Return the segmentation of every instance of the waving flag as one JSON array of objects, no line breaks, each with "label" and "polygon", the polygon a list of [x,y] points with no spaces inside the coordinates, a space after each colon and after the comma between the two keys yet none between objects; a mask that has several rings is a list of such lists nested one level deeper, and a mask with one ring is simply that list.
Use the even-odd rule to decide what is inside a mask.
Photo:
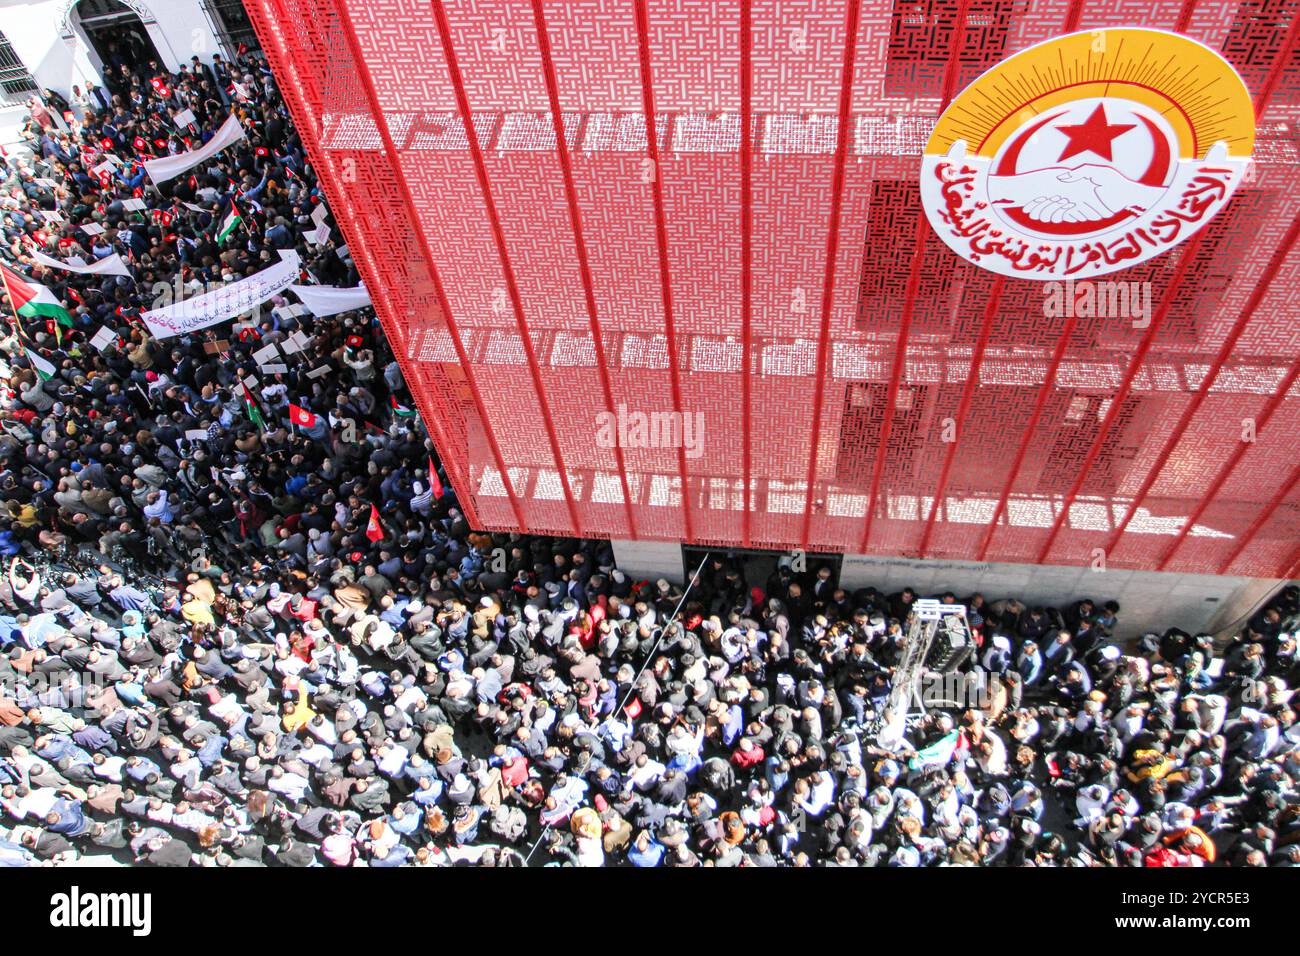
[{"label": "waving flag", "polygon": [[265,430],[266,426],[259,409],[247,385],[242,385],[245,404],[245,409],[249,419],[261,429]]},{"label": "waving flag", "polygon": [[366,531],[366,535],[369,540],[373,542],[383,539],[384,533],[377,508],[372,503],[369,521]]},{"label": "waving flag", "polygon": [[73,323],[70,313],[46,287],[32,280],[23,278],[4,265],[0,263],[0,275],[13,307],[18,316],[25,318],[35,318],[39,317],[53,320],[64,327],[72,327]]},{"label": "waving flag", "polygon": [[305,428],[312,428],[315,424],[317,420],[317,416],[313,413],[297,405],[290,404],[290,420],[292,424]]},{"label": "waving flag", "polygon": [[242,221],[242,217],[234,201],[232,199],[230,212],[223,221],[221,228],[216,238],[217,243],[223,242],[234,230]]},{"label": "waving flag", "polygon": [[412,417],[416,415],[416,411],[408,407],[397,402],[395,396],[390,396],[390,400],[394,414],[400,417]]},{"label": "waving flag", "polygon": [[440,500],[445,493],[445,489],[440,479],[431,457],[428,460],[429,473],[431,488],[435,500]]},{"label": "waving flag", "polygon": [[951,759],[959,741],[960,732],[954,731],[928,746],[917,751],[908,761],[908,768],[914,771],[923,770],[945,766]]},{"label": "waving flag", "polygon": [[23,347],[29,361],[40,377],[44,381],[49,380],[56,372],[55,366],[29,348]]}]

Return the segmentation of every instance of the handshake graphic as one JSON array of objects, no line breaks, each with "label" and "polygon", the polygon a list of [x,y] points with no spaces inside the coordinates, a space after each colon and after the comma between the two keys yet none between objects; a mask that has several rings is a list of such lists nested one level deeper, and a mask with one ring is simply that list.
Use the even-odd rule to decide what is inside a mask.
[{"label": "handshake graphic", "polygon": [[987,181],[990,197],[995,207],[1017,207],[1024,216],[1043,224],[1103,222],[1112,219],[1122,212],[1141,214],[1151,207],[1166,191],[1164,186],[1150,186],[1135,182],[1111,167],[1092,164],[1076,167],[1049,167],[1014,175],[991,175]]}]

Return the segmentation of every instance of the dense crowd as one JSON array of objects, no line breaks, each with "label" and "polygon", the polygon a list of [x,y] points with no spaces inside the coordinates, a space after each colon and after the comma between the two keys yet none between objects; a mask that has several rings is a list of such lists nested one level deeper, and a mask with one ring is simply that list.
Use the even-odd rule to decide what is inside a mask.
[{"label": "dense crowd", "polygon": [[[196,289],[249,276],[295,248],[308,281],[352,287],[359,278],[338,233],[324,245],[307,238],[321,194],[269,70],[253,56],[171,72],[154,62],[110,70],[109,85],[32,105],[31,159],[5,158],[2,209],[6,262],[59,297],[71,322],[9,315],[0,442],[0,863],[25,866],[99,854],[150,865],[581,865],[688,866],[930,865],[1293,866],[1300,862],[1300,733],[1292,706],[1300,593],[1288,588],[1223,642],[1174,630],[1122,647],[1114,639],[1120,607],[1080,600],[1058,610],[962,595],[977,648],[958,667],[970,697],[930,708],[891,750],[876,739],[917,594],[839,589],[831,568],[800,569],[787,559],[765,580],[748,580],[740,559],[710,554],[688,588],[620,573],[607,542],[478,533],[467,524],[417,416],[398,367],[371,310],[318,318],[276,298],[248,324],[156,341],[140,320],[162,284]],[[137,161],[198,147],[234,112],[247,136],[192,173],[154,188]],[[34,264],[31,253],[93,261],[117,252],[130,263],[132,277],[77,274]],[[261,370],[251,353],[300,333],[310,342],[278,375]],[[232,199],[245,211],[241,227],[217,240]],[[290,403],[315,417],[307,428],[290,422]],[[188,107],[197,121],[181,131],[171,116]],[[106,151],[125,161],[98,175]]]}]

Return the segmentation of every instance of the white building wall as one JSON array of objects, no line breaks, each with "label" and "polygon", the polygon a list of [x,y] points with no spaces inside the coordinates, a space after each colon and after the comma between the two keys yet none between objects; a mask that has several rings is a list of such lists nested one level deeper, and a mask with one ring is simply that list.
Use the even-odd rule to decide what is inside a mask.
[{"label": "white building wall", "polygon": [[[69,43],[61,34],[66,12],[75,6],[74,0],[0,0],[0,26],[16,53],[42,89],[52,89],[67,97],[73,84],[84,88],[88,82],[101,83],[99,60],[78,26],[75,11],[71,19],[73,38]],[[146,28],[164,64],[171,70],[188,64],[195,54],[208,63],[216,51],[226,55],[199,0],[132,0],[126,5],[148,14]]]},{"label": "white building wall", "polygon": [[[1148,631],[1162,632],[1173,626],[1190,632],[1231,633],[1286,582],[1254,578],[1042,565],[1023,565],[845,555],[839,581],[849,591],[872,586],[887,594],[911,586],[923,597],[950,591],[962,598],[978,591],[989,601],[1012,596],[1031,604],[1062,606],[1087,596],[1098,603],[1113,599],[1122,605],[1116,637],[1128,642]],[[635,577],[653,580],[662,577],[679,584],[684,582],[681,545],[673,542],[614,540],[612,544],[618,566]]]}]

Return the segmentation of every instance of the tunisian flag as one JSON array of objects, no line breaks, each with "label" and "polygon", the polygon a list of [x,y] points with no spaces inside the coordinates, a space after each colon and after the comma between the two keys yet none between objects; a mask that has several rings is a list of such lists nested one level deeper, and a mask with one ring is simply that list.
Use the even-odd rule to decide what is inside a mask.
[{"label": "tunisian flag", "polygon": [[289,408],[290,414],[290,420],[292,424],[305,428],[313,428],[317,420],[317,416],[309,411],[297,405],[290,404]]},{"label": "tunisian flag", "polygon": [[366,531],[366,536],[370,541],[375,542],[383,538],[384,532],[380,521],[380,517],[376,507],[372,503],[369,521]]}]

